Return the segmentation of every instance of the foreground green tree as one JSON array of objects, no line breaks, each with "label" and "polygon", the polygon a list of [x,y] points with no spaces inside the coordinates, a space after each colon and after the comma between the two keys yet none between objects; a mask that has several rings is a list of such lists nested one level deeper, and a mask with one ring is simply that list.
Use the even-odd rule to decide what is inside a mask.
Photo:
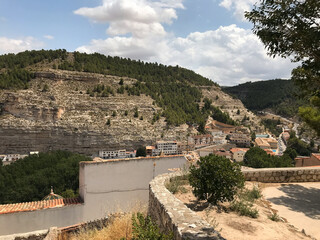
[{"label": "foreground green tree", "polygon": [[297,62],[301,62],[301,65],[292,71],[292,78],[296,84],[300,87],[302,96],[309,100],[310,106],[302,107],[299,108],[299,113],[303,120],[320,135],[320,21],[320,0],[262,0],[259,5],[255,5],[252,11],[245,14],[246,18],[254,24],[253,31],[262,41],[267,49],[270,55],[274,57],[278,55],[282,57],[292,57],[292,61]]},{"label": "foreground green tree", "polygon": [[189,181],[191,186],[192,186],[194,195],[200,200],[205,200],[212,204],[216,205],[220,202],[231,201],[233,200],[235,195],[239,189],[243,188],[244,184],[244,178],[241,172],[239,164],[232,163],[229,159],[211,154],[210,155],[202,158],[197,162],[197,166],[191,166],[190,171]]}]

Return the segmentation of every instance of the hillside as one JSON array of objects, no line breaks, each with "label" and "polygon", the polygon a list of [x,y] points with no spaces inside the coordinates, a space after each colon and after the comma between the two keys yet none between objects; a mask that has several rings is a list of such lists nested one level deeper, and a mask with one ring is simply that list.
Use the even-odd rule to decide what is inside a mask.
[{"label": "hillside", "polygon": [[186,136],[197,132],[193,126],[203,125],[209,116],[213,115],[213,109],[204,108],[206,101],[211,100],[215,112],[221,112],[229,113],[231,117],[239,122],[246,116],[251,114],[252,128],[259,127],[259,120],[245,108],[239,100],[235,101],[228,95],[222,92],[219,86],[211,81],[189,70],[178,67],[169,67],[155,63],[147,63],[97,54],[90,55],[77,53],[68,53],[64,50],[48,51],[41,50],[0,56],[0,114],[0,133],[2,137],[0,144],[0,153],[25,152],[34,150],[43,151],[63,149],[81,153],[90,154],[96,153],[102,149],[117,149],[121,148],[132,149],[161,139],[170,140],[186,140]]},{"label": "hillside", "polygon": [[297,115],[299,106],[304,104],[303,100],[299,100],[297,96],[297,90],[292,81],[288,80],[274,79],[276,80],[272,80],[253,82],[249,82],[235,86],[231,87],[222,87],[223,91],[241,100],[245,106],[249,109],[253,111],[262,111],[268,109],[277,114],[286,117],[293,117]]}]

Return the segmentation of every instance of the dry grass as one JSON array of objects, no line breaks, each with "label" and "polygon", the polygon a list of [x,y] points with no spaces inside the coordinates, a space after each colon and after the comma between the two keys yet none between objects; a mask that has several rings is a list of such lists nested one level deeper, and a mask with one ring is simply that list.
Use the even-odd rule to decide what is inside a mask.
[{"label": "dry grass", "polygon": [[89,230],[84,230],[86,229],[81,230],[79,234],[75,234],[69,239],[74,240],[85,240],[89,239],[96,240],[102,240],[106,239],[111,240],[118,240],[122,238],[129,239],[133,238],[132,237],[132,213],[127,213],[122,216],[118,217],[116,217],[112,223],[107,226],[107,227],[100,230],[95,229]]},{"label": "dry grass", "polygon": [[[128,240],[132,239],[132,215],[138,212],[142,212],[145,216],[147,213],[147,206],[140,202],[136,202],[130,207],[131,211],[127,213],[120,214],[114,217],[111,223],[106,227],[100,230],[94,229],[81,229],[79,233],[69,236],[69,239],[74,240],[117,240],[124,238],[124,239]],[[121,212],[120,210],[117,212]]]}]

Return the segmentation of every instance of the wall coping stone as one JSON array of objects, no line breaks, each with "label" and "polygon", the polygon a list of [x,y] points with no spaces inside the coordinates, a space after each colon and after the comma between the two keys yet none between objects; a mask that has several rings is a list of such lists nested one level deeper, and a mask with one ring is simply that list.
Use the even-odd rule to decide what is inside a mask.
[{"label": "wall coping stone", "polygon": [[270,168],[248,169],[241,169],[246,181],[257,181],[267,183],[281,183],[304,182],[320,182],[320,167],[296,167],[292,168]]},{"label": "wall coping stone", "polygon": [[159,226],[161,230],[169,232],[172,231],[174,235],[175,239],[204,240],[208,239],[219,240],[225,239],[207,222],[186,206],[170,192],[166,189],[165,184],[170,178],[183,175],[182,172],[173,172],[175,173],[163,174],[158,176],[151,181],[149,185],[149,213]]}]

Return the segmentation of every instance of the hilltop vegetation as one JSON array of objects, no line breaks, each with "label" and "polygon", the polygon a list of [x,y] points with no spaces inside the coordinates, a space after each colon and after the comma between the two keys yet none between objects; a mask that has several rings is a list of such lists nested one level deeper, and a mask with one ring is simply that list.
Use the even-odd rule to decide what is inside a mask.
[{"label": "hilltop vegetation", "polygon": [[[76,52],[72,53],[68,53],[64,50],[47,51],[42,50],[40,51],[28,51],[16,54],[11,54],[0,56],[0,89],[23,89],[28,88],[28,84],[34,76],[34,66],[45,65],[49,68],[81,72],[97,73],[137,79],[137,82],[133,86],[123,85],[123,80],[117,90],[117,94],[124,94],[140,96],[141,93],[149,96],[154,100],[154,104],[163,109],[161,115],[165,117],[168,125],[179,125],[185,123],[203,126],[208,116],[211,115],[218,120],[230,124],[235,124],[228,114],[222,112],[219,108],[213,107],[200,108],[205,104],[203,95],[199,88],[204,86],[208,88],[217,84],[206,78],[190,70],[182,68],[178,66],[167,66],[156,63],[148,63],[124,58],[107,56],[98,53],[88,54]],[[87,92],[91,97],[107,97],[116,93],[107,86],[98,86],[94,89],[88,89]]]},{"label": "hilltop vegetation", "polygon": [[223,91],[237,98],[239,98],[248,109],[254,111],[261,111],[269,108],[277,114],[286,117],[292,117],[297,115],[299,106],[305,103],[303,100],[298,99],[297,94],[297,89],[294,85],[293,81],[287,80],[276,79],[274,80],[263,81],[253,82],[249,82],[235,86],[231,87],[224,87]]},{"label": "hilltop vegetation", "polygon": [[18,160],[13,164],[6,166],[0,166],[0,204],[4,204],[20,202],[25,202],[42,200],[45,196],[49,194],[52,185],[54,188],[54,192],[65,197],[73,197],[78,194],[79,180],[79,161],[91,161],[91,159],[87,157],[69,152],[63,151],[54,151],[56,152],[41,153],[38,155],[32,155],[23,159]]}]

